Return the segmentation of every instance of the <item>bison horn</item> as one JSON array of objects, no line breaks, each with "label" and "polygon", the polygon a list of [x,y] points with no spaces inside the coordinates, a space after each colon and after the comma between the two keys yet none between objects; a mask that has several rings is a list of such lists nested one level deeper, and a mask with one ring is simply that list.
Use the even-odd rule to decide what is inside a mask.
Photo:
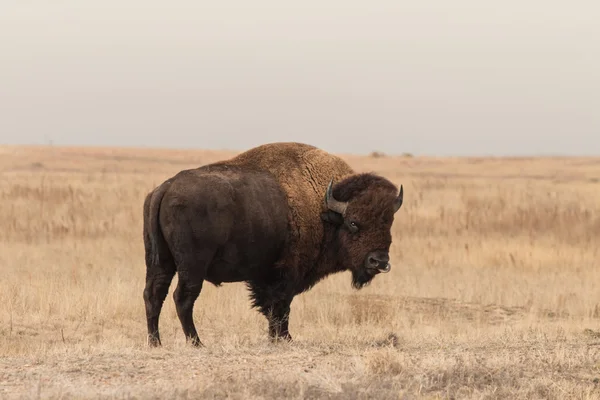
[{"label": "bison horn", "polygon": [[399,210],[403,203],[403,186],[401,185],[399,193],[395,201],[394,208],[394,212],[396,212]]},{"label": "bison horn", "polygon": [[336,212],[344,216],[347,206],[347,202],[342,202],[335,199],[333,195],[333,178],[329,184],[327,188],[326,195],[326,203],[329,210]]}]

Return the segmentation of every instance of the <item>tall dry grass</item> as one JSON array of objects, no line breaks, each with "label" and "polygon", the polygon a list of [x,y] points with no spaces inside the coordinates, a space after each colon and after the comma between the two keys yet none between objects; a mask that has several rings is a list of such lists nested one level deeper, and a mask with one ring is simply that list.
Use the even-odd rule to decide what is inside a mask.
[{"label": "tall dry grass", "polygon": [[314,397],[326,394],[343,398],[396,398],[401,393],[443,397],[598,398],[600,305],[598,251],[600,240],[600,160],[588,158],[502,159],[344,156],[357,170],[379,172],[405,188],[405,203],[393,226],[392,273],[377,277],[370,286],[356,293],[350,286],[349,274],[334,275],[293,301],[290,329],[297,343],[272,347],[266,340],[266,320],[250,308],[244,284],[230,284],[218,289],[207,283],[195,307],[195,320],[206,349],[187,349],[170,295],[160,317],[164,347],[154,352],[145,348],[145,321],[142,297],[145,272],[141,225],[143,197],[153,186],[178,171],[232,155],[225,152],[152,150],[0,147],[0,215],[0,368],[0,395],[44,397],[155,396],[183,397],[196,394],[212,397]]}]

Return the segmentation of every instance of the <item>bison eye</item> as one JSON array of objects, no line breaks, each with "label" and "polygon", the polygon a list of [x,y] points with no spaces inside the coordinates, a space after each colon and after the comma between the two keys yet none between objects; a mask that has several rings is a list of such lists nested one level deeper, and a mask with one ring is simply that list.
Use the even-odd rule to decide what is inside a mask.
[{"label": "bison eye", "polygon": [[352,233],[356,233],[359,229],[358,224],[354,221],[350,221],[348,224],[349,228]]}]

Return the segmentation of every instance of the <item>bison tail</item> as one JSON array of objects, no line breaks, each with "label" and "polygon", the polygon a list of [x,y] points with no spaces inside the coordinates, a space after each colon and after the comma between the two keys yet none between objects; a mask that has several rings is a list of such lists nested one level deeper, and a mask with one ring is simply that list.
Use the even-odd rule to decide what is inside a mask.
[{"label": "bison tail", "polygon": [[169,186],[169,182],[165,182],[159,186],[147,195],[144,202],[144,218],[143,222],[144,240],[147,268],[159,266],[161,261],[170,256],[170,252],[161,230],[159,220],[159,216],[162,199]]}]

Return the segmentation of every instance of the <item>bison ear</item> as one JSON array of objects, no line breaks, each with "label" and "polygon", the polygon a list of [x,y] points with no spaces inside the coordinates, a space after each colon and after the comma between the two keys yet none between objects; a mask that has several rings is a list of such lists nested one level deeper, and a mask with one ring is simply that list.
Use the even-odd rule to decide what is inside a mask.
[{"label": "bison ear", "polygon": [[401,185],[398,197],[396,199],[394,205],[394,212],[397,212],[401,207],[403,203],[403,186]]}]

